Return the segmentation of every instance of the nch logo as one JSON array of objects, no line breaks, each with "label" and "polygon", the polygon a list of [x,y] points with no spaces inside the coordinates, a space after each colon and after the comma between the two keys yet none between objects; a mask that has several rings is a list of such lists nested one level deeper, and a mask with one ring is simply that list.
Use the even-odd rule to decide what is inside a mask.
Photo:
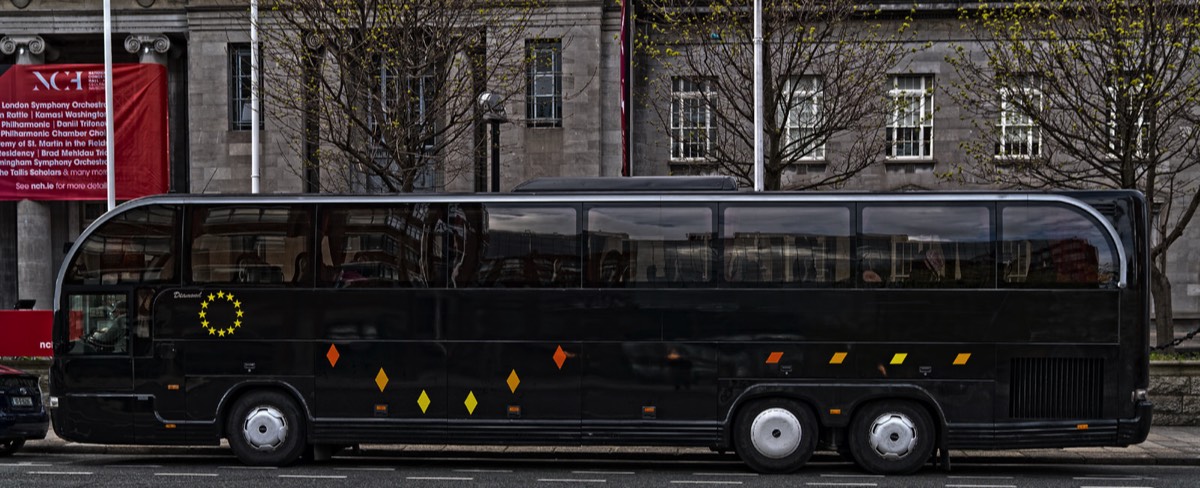
[{"label": "nch logo", "polygon": [[[57,91],[82,91],[82,71],[56,71],[51,73],[48,77],[42,72],[36,71],[32,72],[40,84],[46,89]],[[35,85],[33,91],[40,91],[39,87]]]}]

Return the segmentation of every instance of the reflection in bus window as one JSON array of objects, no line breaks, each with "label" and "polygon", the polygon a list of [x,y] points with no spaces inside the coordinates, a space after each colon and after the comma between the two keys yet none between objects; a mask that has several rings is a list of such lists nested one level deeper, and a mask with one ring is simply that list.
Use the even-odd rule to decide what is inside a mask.
[{"label": "reflection in bus window", "polygon": [[724,222],[721,235],[724,245],[724,278],[727,283],[760,285],[764,284],[829,285],[851,283],[850,240],[852,233],[849,207],[824,207],[771,205],[773,206],[730,206],[723,209]]},{"label": "reflection in bus window", "polygon": [[978,288],[994,286],[990,210],[982,206],[880,206],[866,206],[862,211],[862,233],[859,244],[860,282],[864,286],[912,287],[927,288],[943,287]]},{"label": "reflection in bus window", "polygon": [[284,276],[295,276],[299,270],[296,263],[303,261],[301,254],[307,251],[311,232],[309,207],[271,206],[207,206],[195,208],[192,220],[191,270],[193,283],[290,284]]},{"label": "reflection in bus window", "polygon": [[577,206],[516,206],[497,204],[463,204],[451,206],[457,210],[451,213],[463,216],[462,225],[451,225],[455,229],[454,252],[456,259],[450,278],[452,287],[579,287],[581,274],[579,254],[578,217]]},{"label": "reflection in bus window", "polygon": [[68,283],[83,284],[146,283],[171,281],[176,279],[177,261],[174,257],[176,237],[175,226],[177,212],[174,207],[162,206],[148,206],[134,209],[116,216],[106,222],[83,242],[80,251],[68,269],[66,277]]},{"label": "reflection in bus window", "polygon": [[610,207],[593,207],[588,210],[588,286],[605,287],[623,287],[645,285],[680,287],[715,282],[714,263],[712,209],[707,206],[614,206]]},{"label": "reflection in bus window", "polygon": [[1081,212],[1063,207],[1047,205],[1009,206],[1002,209],[1002,253],[1001,270],[1004,287],[1095,287],[1114,281],[1116,265],[1115,250],[1105,237],[1104,230]]},{"label": "reflection in bus window", "polygon": [[443,268],[441,206],[421,203],[369,206],[329,206],[323,213],[321,256],[318,272],[322,284],[337,287],[412,287],[425,288],[441,281],[439,277]]}]

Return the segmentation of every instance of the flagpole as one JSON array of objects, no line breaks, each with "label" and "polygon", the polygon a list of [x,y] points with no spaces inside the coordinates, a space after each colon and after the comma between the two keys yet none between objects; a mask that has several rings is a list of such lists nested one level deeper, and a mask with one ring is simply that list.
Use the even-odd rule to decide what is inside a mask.
[{"label": "flagpole", "polygon": [[258,13],[258,0],[251,0],[251,24],[250,29],[251,43],[250,52],[251,64],[251,133],[252,193],[257,195],[260,191],[260,170],[259,113],[260,109],[259,90],[259,66]]},{"label": "flagpole", "polygon": [[115,207],[115,166],[113,76],[111,0],[104,0],[103,4],[104,56],[105,94],[106,169],[107,177],[107,210],[112,211]]},{"label": "flagpole", "polygon": [[753,39],[754,51],[754,78],[753,82],[754,98],[754,191],[763,191],[764,153],[764,143],[763,136],[764,124],[763,89],[762,0],[754,0],[754,35]]}]

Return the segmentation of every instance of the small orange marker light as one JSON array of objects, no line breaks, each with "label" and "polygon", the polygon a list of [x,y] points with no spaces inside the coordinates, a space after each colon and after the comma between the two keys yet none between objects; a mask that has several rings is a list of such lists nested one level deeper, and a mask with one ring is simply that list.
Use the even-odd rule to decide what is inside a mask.
[{"label": "small orange marker light", "polygon": [[168,384],[167,386],[167,390],[171,391],[175,391],[180,389],[180,385],[178,384]]},{"label": "small orange marker light", "polygon": [[643,419],[656,419],[656,406],[642,406],[642,415]]},{"label": "small orange marker light", "polygon": [[1076,426],[1077,430],[1088,430],[1089,426],[1088,424],[1079,424]]},{"label": "small orange marker light", "polygon": [[830,415],[839,415],[842,413],[841,410],[842,409],[830,409],[829,411]]},{"label": "small orange marker light", "polygon": [[163,426],[167,429],[174,429],[176,428],[176,424],[165,424],[165,426]]}]

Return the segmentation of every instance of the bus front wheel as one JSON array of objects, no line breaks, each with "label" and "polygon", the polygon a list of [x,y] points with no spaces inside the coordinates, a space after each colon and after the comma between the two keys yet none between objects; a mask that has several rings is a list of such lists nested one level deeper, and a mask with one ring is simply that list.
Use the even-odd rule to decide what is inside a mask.
[{"label": "bus front wheel", "polygon": [[298,460],[306,446],[305,425],[299,408],[291,398],[277,391],[253,391],[239,398],[229,415],[226,431],[230,446],[239,460],[248,465],[261,466],[286,466]]},{"label": "bus front wheel", "polygon": [[934,447],[934,426],[929,414],[922,406],[906,401],[884,401],[867,405],[853,417],[848,435],[850,451],[856,463],[866,471],[877,474],[910,474],[920,469],[931,457]]},{"label": "bus front wheel", "polygon": [[754,470],[764,473],[789,473],[798,470],[809,460],[815,449],[818,436],[818,427],[815,417],[809,408],[793,400],[773,398],[753,402],[740,409],[734,424],[734,442],[736,451],[743,461]]}]

